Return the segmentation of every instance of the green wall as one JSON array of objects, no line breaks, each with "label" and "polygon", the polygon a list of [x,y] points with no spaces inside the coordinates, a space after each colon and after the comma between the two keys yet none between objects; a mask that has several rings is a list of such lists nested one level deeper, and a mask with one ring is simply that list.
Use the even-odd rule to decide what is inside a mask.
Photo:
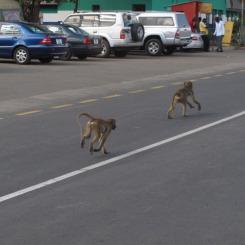
[{"label": "green wall", "polygon": [[[168,10],[170,5],[181,3],[188,2],[192,0],[79,0],[79,10],[92,10],[92,5],[100,5],[101,10],[132,10],[133,3],[134,4],[145,4],[146,8],[146,10]],[[226,0],[200,0],[201,2],[205,2],[212,3],[213,7],[213,9],[221,11],[226,12]],[[74,8],[74,3],[73,3],[65,1],[59,4],[58,9],[59,10],[73,10]]]},{"label": "green wall", "polygon": [[[145,4],[146,8],[146,10],[151,10],[152,8],[151,4],[152,0],[79,0],[79,4],[78,8],[80,11],[85,10],[92,10],[92,5],[100,5],[100,9],[103,10],[132,10],[133,3],[134,4]],[[72,10],[74,9],[74,5],[73,3],[63,2],[59,4],[59,10]]]}]

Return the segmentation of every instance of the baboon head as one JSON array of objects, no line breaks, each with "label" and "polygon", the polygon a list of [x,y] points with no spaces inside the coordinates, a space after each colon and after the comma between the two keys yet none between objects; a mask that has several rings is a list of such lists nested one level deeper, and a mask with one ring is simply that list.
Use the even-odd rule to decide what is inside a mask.
[{"label": "baboon head", "polygon": [[184,87],[190,89],[192,89],[193,85],[191,81],[186,81],[188,82],[184,82]]}]

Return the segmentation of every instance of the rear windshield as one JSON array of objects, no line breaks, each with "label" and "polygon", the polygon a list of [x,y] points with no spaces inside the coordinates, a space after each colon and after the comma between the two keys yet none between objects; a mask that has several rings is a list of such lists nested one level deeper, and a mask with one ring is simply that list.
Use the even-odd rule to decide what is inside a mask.
[{"label": "rear windshield", "polygon": [[26,24],[25,26],[30,30],[35,33],[45,33],[50,32],[48,29],[42,26],[42,27],[37,25],[31,24]]},{"label": "rear windshield", "polygon": [[174,26],[174,22],[172,17],[139,17],[139,19],[140,23],[144,25],[145,26]]},{"label": "rear windshield", "polygon": [[177,18],[178,26],[181,27],[189,27],[189,24],[185,15],[183,14],[177,14]]},{"label": "rear windshield", "polygon": [[89,34],[85,31],[79,28],[71,26],[66,26],[69,31],[73,33],[78,34],[88,35]]}]

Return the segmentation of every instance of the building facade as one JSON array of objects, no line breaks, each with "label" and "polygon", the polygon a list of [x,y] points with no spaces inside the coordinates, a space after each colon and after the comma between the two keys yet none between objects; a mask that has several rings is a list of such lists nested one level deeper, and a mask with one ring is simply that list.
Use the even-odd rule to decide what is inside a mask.
[{"label": "building facade", "polygon": [[17,20],[21,19],[21,12],[20,7],[17,1],[15,0],[1,0],[0,3],[0,21],[6,21]]},{"label": "building facade", "polygon": [[[121,10],[146,11],[162,11],[171,10],[171,5],[179,4],[187,2],[191,2],[191,0],[113,0],[78,0],[78,11],[98,11]],[[67,14],[72,13],[75,8],[75,3],[71,1],[67,0],[61,1],[58,5],[55,0],[43,0],[42,3],[42,10],[44,14],[44,21],[51,21],[57,18],[57,13],[59,13],[59,20],[63,20]],[[213,15],[217,14],[223,16],[227,16],[227,4],[230,9],[228,9],[230,13],[236,13],[238,5],[232,3],[241,1],[239,0],[198,0],[201,2],[211,3],[213,7]],[[235,12],[233,12],[233,7],[236,8]]]}]

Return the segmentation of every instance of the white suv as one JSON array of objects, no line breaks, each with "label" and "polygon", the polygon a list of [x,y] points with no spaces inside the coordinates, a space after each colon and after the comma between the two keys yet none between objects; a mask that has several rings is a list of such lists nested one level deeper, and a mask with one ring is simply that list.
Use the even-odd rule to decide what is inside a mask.
[{"label": "white suv", "polygon": [[140,24],[136,18],[136,14],[128,12],[82,12],[69,15],[64,21],[64,22],[68,24],[72,24],[77,26],[91,34],[101,35],[102,39],[102,45],[103,49],[99,57],[109,57],[109,56],[113,50],[116,57],[121,57],[126,56],[129,50],[141,47],[143,43],[144,33],[144,28],[142,24]]},{"label": "white suv", "polygon": [[169,54],[173,53],[176,47],[182,47],[188,45],[191,41],[191,29],[184,13],[180,12],[145,12],[138,15],[137,18],[139,22],[143,24],[145,30],[144,41],[142,48],[144,48],[146,52],[150,55],[155,56],[162,54],[162,53]]}]

